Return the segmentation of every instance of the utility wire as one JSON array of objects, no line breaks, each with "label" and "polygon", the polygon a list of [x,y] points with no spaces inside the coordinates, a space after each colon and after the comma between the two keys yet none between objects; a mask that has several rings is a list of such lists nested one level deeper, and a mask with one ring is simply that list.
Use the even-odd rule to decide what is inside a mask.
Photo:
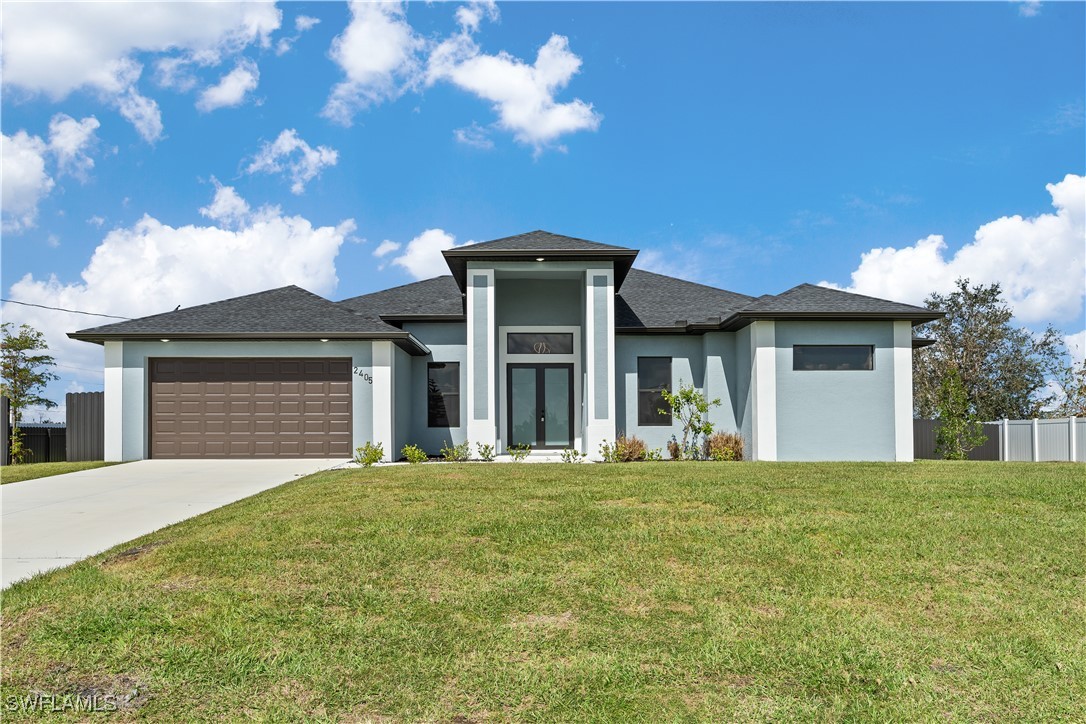
[{"label": "utility wire", "polygon": [[58,311],[94,316],[126,320],[133,319],[127,317],[82,311],[55,307],[7,299],[0,299],[0,302],[11,303],[26,306]]}]

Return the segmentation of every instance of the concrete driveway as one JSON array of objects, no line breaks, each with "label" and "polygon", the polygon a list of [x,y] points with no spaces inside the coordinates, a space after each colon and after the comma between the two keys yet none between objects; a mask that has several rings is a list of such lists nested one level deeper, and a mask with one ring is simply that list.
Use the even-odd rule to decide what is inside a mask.
[{"label": "concrete driveway", "polygon": [[0,563],[0,587],[5,588],[14,582],[46,570],[62,567],[147,533],[247,497],[305,475],[340,465],[348,460],[148,460],[15,483],[0,486],[0,510],[2,514],[2,559]]}]

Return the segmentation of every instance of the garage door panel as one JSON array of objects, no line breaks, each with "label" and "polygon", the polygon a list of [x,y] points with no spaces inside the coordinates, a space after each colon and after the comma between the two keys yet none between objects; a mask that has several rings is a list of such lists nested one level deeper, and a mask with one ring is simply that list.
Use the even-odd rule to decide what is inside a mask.
[{"label": "garage door panel", "polygon": [[152,457],[257,457],[351,456],[351,363],[349,359],[262,359],[152,359],[149,364],[152,419],[150,423]]}]

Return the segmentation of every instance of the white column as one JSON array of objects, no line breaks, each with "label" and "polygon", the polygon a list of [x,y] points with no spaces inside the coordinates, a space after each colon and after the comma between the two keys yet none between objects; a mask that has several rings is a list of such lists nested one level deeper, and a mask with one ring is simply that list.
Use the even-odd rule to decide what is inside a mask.
[{"label": "white column", "polygon": [[494,384],[496,379],[495,278],[493,269],[473,269],[469,261],[466,286],[467,336],[467,437],[474,449],[477,444],[496,445],[497,424]]},{"label": "white column", "polygon": [[614,440],[616,435],[616,400],[614,308],[614,274],[611,268],[585,270],[585,381],[584,402],[587,411],[584,435],[584,452],[593,460],[599,460],[599,445],[606,440]]},{"label": "white column", "polygon": [[123,341],[107,341],[104,345],[104,455],[105,461],[118,462],[123,460]]},{"label": "white column", "polygon": [[896,320],[894,324],[894,346],[893,353],[894,375],[894,414],[895,436],[895,460],[901,462],[912,462],[914,458],[913,441],[912,388],[912,328],[909,320]]},{"label": "white column", "polygon": [[1009,445],[1009,419],[1005,417],[1002,421],[1001,460],[1004,461],[1008,461],[1010,456],[1009,453],[1010,448]]},{"label": "white column", "polygon": [[760,320],[752,323],[751,340],[751,351],[753,359],[751,384],[753,389],[752,443],[754,460],[777,460],[777,431],[775,322],[771,320]]},{"label": "white column", "polygon": [[372,429],[373,443],[383,445],[386,461],[399,459],[399,451],[394,448],[395,442],[394,438],[395,422],[393,358],[392,342],[385,340],[373,341],[372,362],[372,378],[373,422]]}]

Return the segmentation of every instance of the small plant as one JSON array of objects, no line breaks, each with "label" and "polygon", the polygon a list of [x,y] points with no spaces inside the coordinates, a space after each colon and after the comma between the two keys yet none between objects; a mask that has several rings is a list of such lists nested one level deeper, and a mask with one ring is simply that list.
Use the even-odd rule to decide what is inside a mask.
[{"label": "small plant", "polygon": [[654,448],[654,449],[646,450],[644,461],[663,461],[663,456],[661,448]]},{"label": "small plant", "polygon": [[428,461],[428,456],[425,451],[416,445],[408,444],[401,449],[401,456],[406,459],[409,464],[416,464]]},{"label": "small plant", "polygon": [[493,445],[481,443],[477,443],[476,447],[480,458],[484,462],[493,462],[495,458],[495,450]]},{"label": "small plant", "polygon": [[563,463],[579,463],[585,460],[586,454],[574,449],[565,449],[561,451],[560,456]]},{"label": "small plant", "polygon": [[[676,394],[663,389],[660,394],[668,404],[670,411],[682,424],[683,437],[680,447],[681,457],[698,458],[702,450],[702,445],[698,444],[698,439],[713,434],[713,424],[707,420],[708,411],[712,407],[722,405],[719,398],[710,401],[692,385],[685,386],[680,379],[679,390]],[[668,414],[669,410],[660,409],[659,414]]]},{"label": "small plant", "polygon": [[706,457],[714,461],[738,461],[743,459],[743,451],[744,447],[743,440],[737,433],[730,433],[718,432],[711,435],[706,441]]},{"label": "small plant", "polygon": [[605,463],[613,463],[618,461],[616,450],[616,445],[609,444],[605,439],[599,446],[601,461]]},{"label": "small plant", "polygon": [[617,439],[614,446],[616,458],[618,462],[632,462],[644,460],[646,451],[645,443],[639,438],[635,436],[626,437],[622,436]]},{"label": "small plant", "polygon": [[952,368],[942,381],[936,403],[936,407],[940,424],[936,433],[936,450],[947,460],[967,460],[971,450],[987,441],[987,437],[983,432],[983,426],[970,406],[968,396],[963,384],[960,374],[956,368]]},{"label": "small plant", "polygon": [[440,450],[440,453],[446,462],[464,462],[470,460],[470,442],[466,441],[454,446],[444,444]]},{"label": "small plant", "polygon": [[382,461],[385,457],[382,443],[373,444],[372,442],[367,441],[364,445],[357,448],[354,457],[355,462],[365,467],[369,467]]},{"label": "small plant", "polygon": [[678,442],[673,435],[672,438],[667,444],[667,449],[669,456],[672,460],[680,460],[682,452]]},{"label": "small plant", "polygon": [[510,445],[507,450],[513,462],[520,462],[527,458],[532,449],[530,445],[526,443],[515,445]]}]

